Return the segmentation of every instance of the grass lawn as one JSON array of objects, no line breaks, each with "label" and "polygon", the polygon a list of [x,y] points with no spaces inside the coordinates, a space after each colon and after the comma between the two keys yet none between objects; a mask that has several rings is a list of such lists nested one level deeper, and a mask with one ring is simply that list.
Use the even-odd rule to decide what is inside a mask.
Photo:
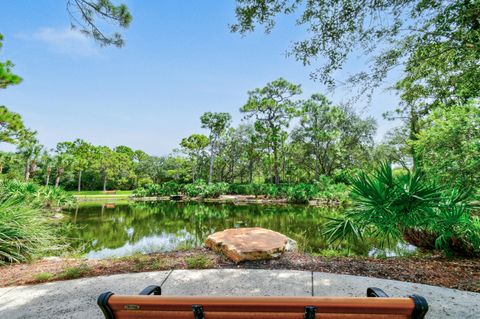
[{"label": "grass lawn", "polygon": [[99,198],[126,197],[132,196],[133,192],[134,191],[128,190],[122,190],[118,191],[113,191],[116,193],[106,193],[102,191],[80,191],[82,192],[74,191],[69,191],[69,193],[77,197],[86,198]]}]

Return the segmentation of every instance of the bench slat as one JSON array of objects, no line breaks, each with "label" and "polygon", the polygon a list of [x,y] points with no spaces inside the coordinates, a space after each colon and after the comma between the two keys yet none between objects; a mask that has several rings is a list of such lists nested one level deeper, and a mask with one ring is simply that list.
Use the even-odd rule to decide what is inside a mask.
[{"label": "bench slat", "polygon": [[258,312],[267,313],[271,312],[275,313],[303,313],[305,306],[317,306],[317,313],[334,313],[341,309],[348,313],[395,314],[402,314],[406,315],[411,314],[414,308],[414,302],[409,298],[360,298],[302,297],[217,297],[173,296],[120,296],[112,295],[109,300],[108,303],[113,311],[125,309],[125,305],[138,305],[141,310],[150,310],[179,311],[192,312],[191,308],[193,304],[199,304],[203,306],[205,312]]},{"label": "bench slat", "polygon": [[[245,313],[223,312],[206,312],[205,317],[209,319],[304,319],[303,313],[282,313],[280,317],[278,313],[267,313],[261,312]],[[146,319],[192,319],[193,317],[192,312],[150,311],[134,311],[122,310],[114,313],[116,318],[121,319],[137,319],[141,318]],[[411,317],[408,315],[384,314],[343,314],[333,313],[327,314],[317,313],[315,318],[322,319],[365,319],[369,318],[374,319],[407,319]]]}]

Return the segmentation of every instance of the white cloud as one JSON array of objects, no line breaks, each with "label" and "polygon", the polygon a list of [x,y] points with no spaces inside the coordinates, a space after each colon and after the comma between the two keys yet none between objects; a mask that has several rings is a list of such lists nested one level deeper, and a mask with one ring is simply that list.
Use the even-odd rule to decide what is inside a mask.
[{"label": "white cloud", "polygon": [[30,36],[34,40],[39,41],[47,45],[50,50],[55,53],[64,55],[88,57],[97,56],[101,55],[99,51],[92,39],[88,38],[77,30],[68,28],[62,29],[58,29],[47,27],[39,29]]}]

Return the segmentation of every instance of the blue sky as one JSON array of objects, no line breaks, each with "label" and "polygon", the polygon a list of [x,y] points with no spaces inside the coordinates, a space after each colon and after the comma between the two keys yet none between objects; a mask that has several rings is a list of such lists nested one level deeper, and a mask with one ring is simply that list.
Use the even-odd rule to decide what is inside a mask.
[{"label": "blue sky", "polygon": [[[2,11],[0,15],[0,31],[5,38],[0,60],[11,59],[15,64],[15,72],[25,79],[20,85],[0,91],[0,104],[22,115],[27,126],[37,130],[41,143],[50,148],[60,141],[82,138],[96,145],[126,145],[154,155],[165,155],[178,145],[182,137],[201,131],[199,117],[205,111],[231,112],[236,125],[242,117],[238,110],[246,102],[247,92],[279,77],[302,85],[305,98],[315,92],[327,93],[323,86],[309,79],[311,69],[284,55],[291,41],[302,39],[305,35],[301,29],[292,27],[292,18],[282,18],[271,35],[266,35],[260,30],[245,37],[228,32],[228,24],[235,22],[233,1],[206,0],[202,1],[122,1],[129,6],[134,18],[130,28],[124,32],[126,46],[122,48],[102,48],[92,41],[71,30],[64,0],[32,0],[14,1],[0,0]],[[393,93],[379,91],[366,109],[363,102],[355,107],[365,115],[372,115],[379,124],[377,140],[394,124],[381,118],[383,112],[396,106],[398,99]],[[364,66],[364,58],[351,60],[344,68],[346,74],[360,69]],[[340,90],[327,96],[337,103],[342,101],[344,92]],[[13,149],[5,144],[0,144],[0,149]]]}]

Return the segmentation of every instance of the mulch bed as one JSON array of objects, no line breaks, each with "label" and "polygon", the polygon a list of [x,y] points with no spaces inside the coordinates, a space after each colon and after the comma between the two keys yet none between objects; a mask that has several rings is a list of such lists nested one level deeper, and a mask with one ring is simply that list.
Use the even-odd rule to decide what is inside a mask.
[{"label": "mulch bed", "polygon": [[[248,262],[241,263],[237,265],[221,256],[206,249],[195,249],[186,251],[135,256],[117,259],[99,260],[65,259],[45,259],[26,264],[15,264],[0,267],[0,286],[5,286],[40,283],[39,282],[114,274],[175,269],[202,269],[206,268],[227,269],[235,268],[252,269],[278,269],[303,270],[374,277],[440,286],[475,292],[480,292],[480,259],[447,258],[440,256],[393,258],[380,259],[353,257],[324,257],[298,253],[287,253],[280,258],[275,260]],[[38,276],[45,272],[50,276]]]}]

